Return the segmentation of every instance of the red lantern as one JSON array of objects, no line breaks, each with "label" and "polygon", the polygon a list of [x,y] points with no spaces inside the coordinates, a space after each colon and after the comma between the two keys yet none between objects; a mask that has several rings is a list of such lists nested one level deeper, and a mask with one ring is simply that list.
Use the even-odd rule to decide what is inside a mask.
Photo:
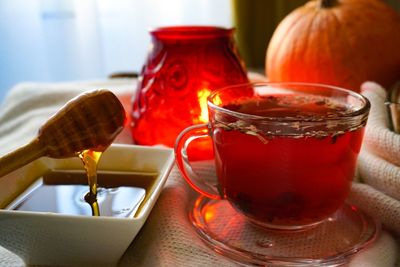
[{"label": "red lantern", "polygon": [[239,58],[233,38],[233,30],[224,28],[203,26],[178,26],[176,27],[163,27],[150,32],[152,39],[151,48],[141,74],[131,114],[132,120],[131,126],[133,139],[136,144],[147,145],[153,145],[162,144],[173,148],[177,136],[183,129],[193,124],[208,122],[207,98],[212,90],[229,85],[248,82],[243,62]]}]

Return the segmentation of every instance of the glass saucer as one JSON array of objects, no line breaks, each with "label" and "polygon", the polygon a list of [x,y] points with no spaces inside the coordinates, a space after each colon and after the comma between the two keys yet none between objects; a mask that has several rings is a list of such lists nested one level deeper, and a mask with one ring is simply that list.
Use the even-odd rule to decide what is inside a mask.
[{"label": "glass saucer", "polygon": [[353,255],[372,243],[380,234],[380,224],[375,220],[353,206],[346,204],[332,216],[316,226],[302,231],[289,231],[269,230],[256,226],[231,207],[227,200],[213,200],[200,196],[195,202],[190,214],[190,219],[200,237],[215,251],[233,260],[243,264],[275,266],[337,266],[347,263]]}]

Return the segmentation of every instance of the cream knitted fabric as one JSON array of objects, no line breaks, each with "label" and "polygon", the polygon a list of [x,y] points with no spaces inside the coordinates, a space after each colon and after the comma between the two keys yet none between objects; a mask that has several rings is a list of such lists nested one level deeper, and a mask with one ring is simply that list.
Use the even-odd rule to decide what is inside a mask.
[{"label": "cream knitted fabric", "polygon": [[[203,244],[196,234],[188,218],[188,213],[192,202],[197,195],[184,181],[176,168],[174,168],[161,195],[147,221],[120,261],[120,266],[167,266],[237,266],[237,264],[219,255]],[[126,110],[130,110],[130,101],[135,89],[135,80],[122,79],[99,82],[91,82],[44,84],[40,83],[21,84],[12,89],[0,109],[0,155],[12,150],[31,140],[36,134],[39,127],[69,99],[84,91],[102,88],[107,88],[113,91],[123,103]],[[367,178],[361,168],[363,178],[367,184],[354,184],[352,199],[370,213],[379,216],[390,229],[399,229],[398,208],[394,190],[390,194],[375,186],[371,178]],[[353,267],[365,266],[372,267],[390,267],[394,265],[397,249],[396,244],[390,234],[386,233],[370,248],[358,254],[349,265]],[[15,255],[0,247],[0,267],[16,267],[25,266],[23,262]],[[118,137],[116,142],[132,143],[128,127]]]},{"label": "cream knitted fabric", "polygon": [[371,101],[371,110],[366,129],[363,147],[359,157],[359,177],[362,183],[358,184],[353,184],[353,189],[350,197],[351,201],[368,213],[373,215],[380,219],[385,227],[400,236],[400,135],[395,133],[389,129],[389,124],[387,112],[384,103],[386,99],[386,93],[384,89],[377,84],[371,82],[367,82],[362,85],[362,93]]}]

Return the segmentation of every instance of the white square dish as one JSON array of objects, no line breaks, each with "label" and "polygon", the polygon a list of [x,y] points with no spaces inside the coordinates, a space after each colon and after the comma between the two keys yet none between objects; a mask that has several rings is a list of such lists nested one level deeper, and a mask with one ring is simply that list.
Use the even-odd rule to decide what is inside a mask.
[{"label": "white square dish", "polygon": [[174,162],[173,150],[169,149],[128,145],[113,145],[106,150],[101,159],[97,171],[114,172],[124,172],[155,173],[154,180],[148,188],[132,214],[126,217],[110,217],[102,216],[98,217],[61,214],[52,212],[15,210],[16,202],[20,203],[23,195],[48,172],[53,170],[74,171],[83,169],[82,164],[78,158],[66,159],[57,159],[43,158],[35,161],[5,176],[0,179],[0,241],[0,245],[19,256],[27,265],[58,265],[105,266],[116,265],[118,261],[144,224],[164,185]]}]

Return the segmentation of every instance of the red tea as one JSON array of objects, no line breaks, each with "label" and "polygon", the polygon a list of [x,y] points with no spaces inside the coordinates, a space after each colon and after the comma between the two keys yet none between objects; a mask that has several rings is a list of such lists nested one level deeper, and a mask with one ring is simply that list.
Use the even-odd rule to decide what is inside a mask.
[{"label": "red tea", "polygon": [[[337,122],[351,110],[347,107],[321,97],[306,97],[299,95],[275,95],[245,102],[227,105],[223,108],[247,114],[261,116],[274,122],[287,121],[286,125],[291,125],[293,131],[282,130],[264,125],[249,125],[239,120],[235,122],[214,122],[212,131],[217,171],[221,192],[237,209],[253,220],[273,225],[290,226],[306,225],[323,220],[336,211],[344,202],[349,192],[364,131],[363,126],[351,127],[338,123],[327,123],[326,118],[336,118]],[[309,120],[318,125],[312,129],[299,123],[295,120],[303,122]]]}]

